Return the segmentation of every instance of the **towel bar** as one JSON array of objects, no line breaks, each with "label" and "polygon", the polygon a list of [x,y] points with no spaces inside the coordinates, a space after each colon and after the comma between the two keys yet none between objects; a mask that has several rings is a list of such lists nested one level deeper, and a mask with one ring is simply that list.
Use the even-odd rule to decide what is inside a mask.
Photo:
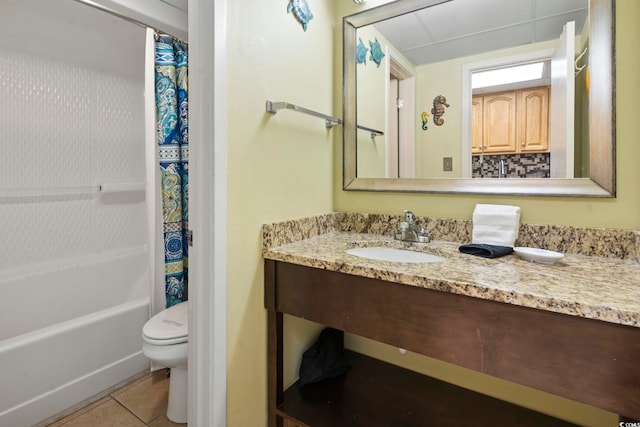
[{"label": "towel bar", "polygon": [[[286,102],[275,102],[267,100],[266,103],[266,111],[272,114],[276,114],[279,109],[288,109],[310,115],[316,117],[321,118],[325,120],[325,127],[330,128],[337,125],[341,125],[343,122],[341,119],[327,115],[302,107]],[[370,132],[372,139],[379,135],[384,135],[383,132],[364,126],[358,125],[357,128],[363,130]]]}]

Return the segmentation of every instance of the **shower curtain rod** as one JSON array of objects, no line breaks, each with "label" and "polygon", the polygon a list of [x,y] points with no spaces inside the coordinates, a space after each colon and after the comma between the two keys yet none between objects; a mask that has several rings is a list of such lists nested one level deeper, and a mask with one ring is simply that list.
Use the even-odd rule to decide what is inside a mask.
[{"label": "shower curtain rod", "polygon": [[96,3],[90,0],[74,0],[77,2],[96,9],[110,14],[114,16],[136,25],[145,28],[149,28],[154,30],[157,39],[158,34],[165,34],[169,35],[179,42],[181,43],[188,44],[188,42],[181,39],[169,33],[151,25],[145,23],[134,18],[124,15],[106,7]]}]

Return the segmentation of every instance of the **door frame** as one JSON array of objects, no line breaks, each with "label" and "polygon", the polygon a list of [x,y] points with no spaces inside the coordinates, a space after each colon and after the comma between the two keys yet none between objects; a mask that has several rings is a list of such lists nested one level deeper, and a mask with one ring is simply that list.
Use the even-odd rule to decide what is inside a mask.
[{"label": "door frame", "polygon": [[[416,81],[415,74],[402,64],[400,60],[394,57],[392,53],[388,52],[389,58],[387,62],[386,71],[387,76],[386,81],[387,107],[386,120],[387,124],[386,171],[387,178],[415,178],[415,126],[414,119],[415,115]],[[399,109],[398,114],[394,114],[393,106],[397,105],[392,94],[403,100],[403,107]],[[391,81],[397,81],[397,92],[392,86]],[[393,128],[398,128],[398,132],[392,132]]]},{"label": "door frame", "polygon": [[461,168],[462,174],[462,178],[472,178],[472,117],[471,104],[473,95],[471,85],[471,77],[473,73],[490,69],[500,68],[521,63],[537,61],[548,60],[553,56],[554,48],[549,48],[530,52],[463,64],[462,69],[462,115],[461,119],[462,135]]},{"label": "door frame", "polygon": [[190,254],[189,321],[188,377],[189,409],[188,425],[226,427],[227,337],[227,298],[226,294],[227,274],[226,268],[227,184],[226,148],[227,132],[226,118],[227,92],[227,0],[188,0],[190,106],[190,192],[190,225],[193,232],[193,246]]}]

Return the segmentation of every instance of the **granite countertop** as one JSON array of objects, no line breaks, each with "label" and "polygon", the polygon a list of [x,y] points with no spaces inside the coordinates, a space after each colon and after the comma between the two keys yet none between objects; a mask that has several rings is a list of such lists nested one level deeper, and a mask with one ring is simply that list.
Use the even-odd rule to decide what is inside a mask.
[{"label": "granite countertop", "polygon": [[[458,252],[459,242],[435,241],[425,244],[401,243],[388,236],[332,230],[325,233],[277,246],[266,246],[263,252],[264,258],[355,275],[501,302],[635,327],[640,327],[640,264],[635,260],[568,254],[554,265],[535,264],[521,259],[516,254],[494,259],[486,259]],[[423,251],[444,257],[444,261],[436,263],[404,263],[377,261],[350,255],[345,252],[350,247],[385,246]]]}]

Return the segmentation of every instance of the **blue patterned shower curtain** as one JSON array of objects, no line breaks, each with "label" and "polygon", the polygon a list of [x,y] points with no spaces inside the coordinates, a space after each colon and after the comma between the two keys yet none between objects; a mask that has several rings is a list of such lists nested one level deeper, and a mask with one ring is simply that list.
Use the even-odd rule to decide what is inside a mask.
[{"label": "blue patterned shower curtain", "polygon": [[187,45],[167,35],[160,35],[156,37],[155,52],[155,90],[156,112],[156,138],[158,146],[161,177],[162,205],[165,260],[165,282],[166,308],[188,299],[188,246],[187,242],[188,224],[188,66]]}]

